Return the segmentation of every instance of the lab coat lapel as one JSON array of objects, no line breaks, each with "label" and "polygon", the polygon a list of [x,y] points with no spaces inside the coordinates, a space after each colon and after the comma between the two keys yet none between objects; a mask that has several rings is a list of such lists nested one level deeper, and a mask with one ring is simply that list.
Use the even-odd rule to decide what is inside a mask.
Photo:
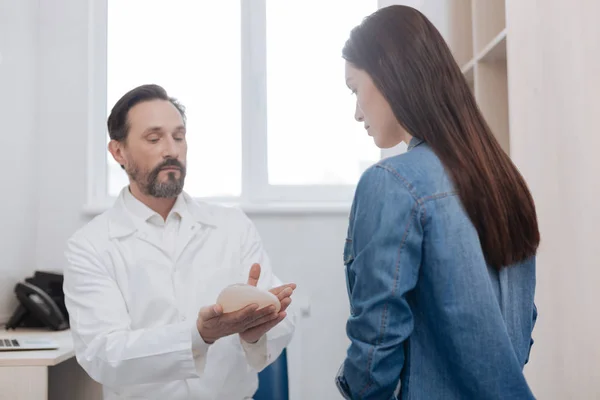
[{"label": "lab coat lapel", "polygon": [[176,246],[175,257],[175,263],[179,259],[189,244],[193,241],[200,243],[210,232],[210,230],[216,227],[214,216],[204,207],[199,204],[192,198],[184,192],[184,197],[186,201],[187,211],[182,219],[179,234],[179,239]]},{"label": "lab coat lapel", "polygon": [[175,263],[179,259],[181,255],[192,240],[194,240],[197,235],[207,234],[207,229],[192,219],[193,218],[182,218],[179,234],[179,238],[176,245],[175,256]]},{"label": "lab coat lapel", "polygon": [[123,199],[123,190],[108,213],[109,237],[112,239],[125,237],[136,233],[138,229],[134,222],[125,210],[125,205]]},{"label": "lab coat lapel", "polygon": [[144,230],[140,230],[138,229],[135,234],[135,237],[153,246],[164,253],[165,251],[163,247],[163,243],[160,241],[156,239],[158,239],[156,236],[146,232]]},{"label": "lab coat lapel", "polygon": [[155,237],[139,227],[127,211],[123,198],[124,192],[122,191],[109,212],[109,236],[112,238],[123,238],[132,235],[137,239],[141,240],[155,247],[164,253],[164,251],[161,243],[157,241]]}]

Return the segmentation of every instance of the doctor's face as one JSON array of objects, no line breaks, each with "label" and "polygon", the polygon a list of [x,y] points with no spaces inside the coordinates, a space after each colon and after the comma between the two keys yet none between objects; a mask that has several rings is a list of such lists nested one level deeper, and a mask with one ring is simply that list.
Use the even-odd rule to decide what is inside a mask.
[{"label": "doctor's face", "polygon": [[141,192],[154,197],[165,198],[177,197],[183,189],[186,172],[186,162],[187,148],[185,124],[179,111],[171,102],[164,100],[152,100],[139,103],[130,109],[127,116],[127,120],[129,128],[126,139],[122,142],[113,141],[109,147],[117,162],[123,165],[130,179],[130,183],[137,185]]}]

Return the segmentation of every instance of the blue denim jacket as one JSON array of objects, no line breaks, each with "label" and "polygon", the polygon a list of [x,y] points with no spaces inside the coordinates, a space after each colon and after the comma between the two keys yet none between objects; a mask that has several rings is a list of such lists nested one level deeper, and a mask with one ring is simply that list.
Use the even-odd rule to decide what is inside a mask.
[{"label": "blue denim jacket", "polygon": [[344,362],[336,379],[337,386],[346,399],[371,399],[378,400],[401,399],[461,399],[532,399],[533,395],[523,375],[533,341],[531,336],[537,315],[534,303],[535,277],[535,257],[519,265],[498,271],[486,265],[477,234],[466,213],[441,162],[426,143],[413,138],[406,153],[380,162],[363,173],[356,190],[344,252],[344,263],[351,310],[346,329],[351,342]]}]

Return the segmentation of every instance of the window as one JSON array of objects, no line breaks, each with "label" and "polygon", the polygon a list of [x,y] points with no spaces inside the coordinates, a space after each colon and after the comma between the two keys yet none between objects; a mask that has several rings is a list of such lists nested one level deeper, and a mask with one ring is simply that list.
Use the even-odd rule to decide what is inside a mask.
[{"label": "window", "polygon": [[[180,100],[187,110],[188,120],[188,177],[186,181],[186,191],[197,197],[236,197],[241,195],[241,44],[240,1],[200,1],[178,0],[163,1],[133,0],[108,0],[107,57],[107,111],[111,108],[124,93],[136,86],[148,83],[156,83],[164,87],[169,94]],[[108,180],[109,196],[116,196],[128,182],[127,175],[107,152],[109,171]]]},{"label": "window", "polygon": [[[363,171],[382,157],[381,153],[354,118],[355,99],[344,84],[344,61],[341,56],[341,50],[352,28],[377,9],[377,0],[308,0],[293,3],[273,0],[232,1],[158,0],[107,0],[103,8],[96,6],[95,13],[106,15],[104,27],[95,26],[95,36],[96,58],[105,62],[94,73],[105,74],[104,79],[96,79],[95,99],[102,99],[92,132],[105,131],[106,118],[115,102],[127,91],[140,84],[158,83],[185,105],[188,119],[188,172],[185,190],[193,196],[241,203],[290,202],[350,202],[354,186]],[[128,182],[125,173],[106,150],[106,143],[93,139],[90,152],[92,156],[91,196],[111,200]]]},{"label": "window", "polygon": [[341,56],[341,50],[352,28],[377,8],[377,2],[368,0],[342,1],[306,0],[290,6],[290,2],[270,0],[266,2],[267,92],[268,180],[270,185],[351,185],[356,183],[362,171],[380,157],[379,151],[365,132],[362,126],[353,119],[355,102],[344,82],[344,61]]}]

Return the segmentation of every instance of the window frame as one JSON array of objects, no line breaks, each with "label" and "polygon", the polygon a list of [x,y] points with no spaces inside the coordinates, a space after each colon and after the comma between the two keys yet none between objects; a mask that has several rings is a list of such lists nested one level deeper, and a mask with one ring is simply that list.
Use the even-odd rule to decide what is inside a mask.
[{"label": "window frame", "polygon": [[[197,197],[198,200],[242,207],[246,212],[261,213],[327,213],[348,212],[356,185],[271,185],[268,181],[267,87],[266,54],[267,39],[266,24],[266,0],[240,1],[241,5],[241,87],[242,111],[241,144],[242,148],[241,195],[237,197]],[[96,214],[110,207],[115,201],[115,196],[109,196],[108,185],[108,152],[106,144],[107,50],[108,0],[96,1],[90,0],[88,12],[88,89],[87,202],[83,212]],[[398,152],[382,150],[380,159]]]}]

